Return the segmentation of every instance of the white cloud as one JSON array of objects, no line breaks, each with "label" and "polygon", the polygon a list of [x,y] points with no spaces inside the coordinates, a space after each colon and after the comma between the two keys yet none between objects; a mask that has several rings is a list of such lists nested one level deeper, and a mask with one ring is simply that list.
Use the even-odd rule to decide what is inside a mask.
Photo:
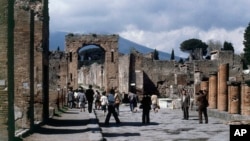
[{"label": "white cloud", "polygon": [[157,32],[144,31],[136,28],[137,27],[131,26],[130,27],[126,29],[126,31],[121,32],[120,35],[121,36],[125,38],[133,41],[140,44],[144,45],[148,47],[154,48],[158,50],[166,52],[171,53],[172,49],[176,50],[175,51],[175,55],[177,55],[181,57],[187,57],[188,54],[181,52],[179,48],[181,43],[186,40],[193,38],[201,39],[203,42],[207,42],[210,40],[219,41],[224,44],[224,41],[231,42],[233,45],[236,53],[238,54],[242,52],[243,48],[243,38],[244,28],[238,28],[234,30],[228,31],[224,29],[218,29],[214,28],[210,30],[206,31],[200,29],[195,27],[182,27],[184,28],[169,31]]},{"label": "white cloud", "polygon": [[201,0],[190,0],[186,1],[180,0],[137,0],[132,2],[131,0],[111,0],[107,1],[103,0],[49,0],[50,20],[50,32],[61,31],[84,33],[105,33],[118,34],[130,40],[152,48],[158,49],[162,51],[171,52],[173,47],[175,50],[175,54],[180,54],[180,56],[186,56],[187,54],[179,51],[179,44],[185,40],[192,38],[198,38],[205,42],[211,39],[218,40],[222,42],[227,41],[233,43],[236,53],[242,52],[243,32],[250,20],[249,0]]}]

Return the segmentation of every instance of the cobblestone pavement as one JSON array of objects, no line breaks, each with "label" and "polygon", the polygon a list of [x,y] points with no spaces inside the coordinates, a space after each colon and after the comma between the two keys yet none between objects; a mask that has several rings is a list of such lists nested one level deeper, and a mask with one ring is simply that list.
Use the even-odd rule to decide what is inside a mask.
[{"label": "cobblestone pavement", "polygon": [[85,113],[80,111],[79,109],[69,109],[68,111],[64,113],[61,117],[54,117],[45,125],[35,130],[35,132],[31,135],[24,138],[23,137],[23,141],[96,141],[101,139],[102,137],[101,132],[100,134],[100,129],[97,123],[96,118],[93,112],[89,114],[86,109]]},{"label": "cobblestone pavement", "polygon": [[119,117],[121,121],[121,124],[116,124],[114,119],[111,115],[110,123],[109,126],[104,125],[105,116],[102,110],[95,110],[91,113],[85,112],[80,112],[79,109],[70,109],[60,117],[54,117],[50,120],[48,124],[40,127],[34,133],[27,137],[23,138],[23,141],[99,141],[103,140],[108,141],[229,141],[229,125],[224,124],[227,122],[216,118],[209,117],[209,124],[198,124],[198,113],[195,111],[190,111],[190,120],[182,120],[182,111],[179,109],[171,110],[173,109],[160,109],[158,113],[150,112],[151,123],[146,125],[141,123],[141,119],[142,113],[140,109],[134,113],[130,112],[129,106],[121,105],[120,108],[120,113]]},{"label": "cobblestone pavement", "polygon": [[120,108],[120,113],[119,117],[121,121],[121,124],[117,125],[113,117],[111,115],[110,123],[109,127],[104,125],[105,116],[101,110],[96,110],[95,112],[99,121],[103,136],[105,140],[110,141],[229,141],[229,125],[224,124],[226,122],[216,118],[209,117],[209,124],[198,124],[198,113],[195,111],[190,111],[190,120],[182,120],[182,111],[179,109],[171,110],[173,109],[160,109],[158,113],[150,112],[150,118],[151,123],[147,125],[143,125],[141,122],[142,111],[140,110],[135,113],[130,112],[129,106],[121,105]]}]

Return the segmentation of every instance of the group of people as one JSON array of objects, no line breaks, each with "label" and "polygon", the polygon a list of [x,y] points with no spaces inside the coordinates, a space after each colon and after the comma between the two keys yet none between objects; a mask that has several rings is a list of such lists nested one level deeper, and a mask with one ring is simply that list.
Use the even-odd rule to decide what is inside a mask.
[{"label": "group of people", "polygon": [[68,99],[68,104],[69,108],[80,108],[80,112],[85,111],[85,105],[88,104],[88,112],[91,113],[92,111],[92,107],[94,99],[94,94],[95,94],[92,88],[92,85],[89,85],[89,87],[86,91],[81,87],[77,90],[73,91],[73,89],[71,88],[69,88],[67,97]]},{"label": "group of people", "polygon": [[[156,113],[160,107],[159,106],[158,96],[155,94],[152,95],[152,96],[148,94],[144,94],[141,101],[140,100],[140,104],[139,108],[142,109],[142,122],[143,124],[147,124],[150,123],[150,111],[153,107],[153,109]],[[111,114],[113,115],[117,124],[121,123],[118,117],[119,115],[119,106],[122,101],[121,94],[120,96],[119,91],[111,89],[108,95],[107,96],[108,113],[105,120],[105,124],[108,125],[110,120]],[[137,110],[137,104],[139,103],[139,99],[137,95],[135,93],[131,92],[129,92],[128,96],[130,108],[131,113],[132,112],[136,112]],[[105,99],[107,99],[102,97],[101,100],[102,102],[102,98]],[[105,95],[104,93],[103,95]]]},{"label": "group of people", "polygon": [[[104,91],[101,96],[101,94],[97,89],[95,93],[93,89],[92,90],[92,85],[89,85],[89,88],[85,91],[81,86],[77,91],[73,92],[72,88],[69,89],[68,96],[68,100],[69,108],[73,108],[74,105],[82,111],[85,111],[85,104],[88,104],[88,112],[91,113],[92,111],[93,101],[95,105],[95,109],[99,109],[104,111],[104,116],[105,114],[106,116],[105,122],[108,126],[111,115],[113,115],[115,119],[117,124],[121,123],[118,117],[119,115],[119,107],[122,102],[123,99],[121,95],[118,90],[114,90],[113,87],[108,93],[108,94]],[[148,123],[150,123],[150,112],[151,108],[156,114],[158,111],[159,108],[160,110],[158,96],[155,94],[150,95],[145,93],[142,98],[139,108],[142,109],[142,122],[143,124]],[[200,90],[197,94],[196,92],[196,97],[195,102],[196,100],[197,109],[199,117],[199,123],[203,123],[203,116],[201,115],[204,115],[205,123],[208,123],[207,109],[208,105],[207,94],[207,90]],[[183,113],[183,120],[188,120],[189,118],[189,108],[191,104],[190,97],[190,96],[185,89],[182,89],[181,96],[181,106]],[[131,112],[136,112],[137,110],[137,103],[139,103],[139,101],[138,97],[135,93],[129,92],[128,96],[130,107]],[[107,116],[106,111],[108,111]]]},{"label": "group of people", "polygon": [[[197,107],[198,115],[199,119],[199,123],[202,124],[203,122],[203,116],[204,114],[205,123],[209,123],[208,122],[207,107],[209,106],[207,98],[208,93],[207,90],[199,90],[199,91],[195,96],[195,104]],[[183,89],[182,88],[181,97],[181,106],[183,113],[183,120],[188,120],[189,118],[189,108],[191,104],[190,100],[190,96],[191,95],[187,94],[187,90]]]}]

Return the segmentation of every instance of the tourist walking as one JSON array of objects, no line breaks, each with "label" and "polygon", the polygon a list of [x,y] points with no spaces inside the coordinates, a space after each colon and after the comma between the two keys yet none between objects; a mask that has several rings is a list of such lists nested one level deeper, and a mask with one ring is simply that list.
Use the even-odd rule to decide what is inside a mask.
[{"label": "tourist walking", "polygon": [[101,106],[100,100],[101,96],[99,91],[97,89],[95,94],[94,94],[95,108],[96,109],[98,109],[99,110]]},{"label": "tourist walking", "polygon": [[200,89],[199,94],[197,98],[198,110],[199,119],[199,123],[202,124],[203,122],[202,113],[204,116],[206,125],[208,122],[207,107],[209,106],[207,98],[207,94],[208,94],[207,90],[201,90]]},{"label": "tourist walking", "polygon": [[130,108],[131,112],[135,112],[134,111],[137,105],[137,101],[136,94],[132,93],[134,92],[129,92],[128,98],[129,100]]},{"label": "tourist walking", "polygon": [[158,96],[155,94],[154,94],[151,96],[152,108],[153,109],[155,113],[157,113],[159,108],[161,107],[159,107],[159,103]]},{"label": "tourist walking", "polygon": [[[79,104],[78,93],[79,90],[77,89],[75,90],[74,91],[74,106],[72,107],[79,108]],[[79,89],[80,89],[80,88],[79,87]]]},{"label": "tourist walking", "polygon": [[105,116],[108,103],[108,101],[105,90],[103,93],[102,91],[102,95],[100,99],[101,105],[101,110],[103,110]]},{"label": "tourist walking", "polygon": [[182,89],[181,95],[182,93],[181,98],[181,106],[183,113],[183,120],[188,120],[189,118],[189,112],[190,100],[190,96],[185,89]]},{"label": "tourist walking", "polygon": [[108,113],[105,120],[105,125],[109,125],[109,121],[112,113],[112,115],[113,115],[115,119],[117,124],[121,123],[120,122],[120,121],[116,112],[115,109],[114,105],[115,101],[114,95],[114,91],[115,90],[111,89],[109,94],[107,95],[108,103]]},{"label": "tourist walking", "polygon": [[114,104],[115,108],[115,109],[118,115],[119,115],[119,107],[122,100],[122,98],[118,90],[115,90],[115,96],[114,94],[115,102],[115,106]]},{"label": "tourist walking", "polygon": [[79,88],[81,89],[78,91],[79,107],[81,112],[84,111],[85,113],[85,106],[87,99],[85,94],[83,88]]},{"label": "tourist walking", "polygon": [[68,91],[68,98],[69,108],[71,108],[72,110],[73,106],[74,98],[74,94],[72,88],[69,88]]},{"label": "tourist walking", "polygon": [[86,95],[88,103],[88,112],[91,113],[92,111],[93,102],[94,98],[94,92],[92,88],[92,85],[89,85],[89,87],[86,91]]},{"label": "tourist walking", "polygon": [[147,94],[143,95],[142,101],[141,102],[141,106],[140,106],[142,109],[142,122],[143,124],[148,123],[150,123],[150,117],[151,103],[151,99],[150,95],[145,95]]}]

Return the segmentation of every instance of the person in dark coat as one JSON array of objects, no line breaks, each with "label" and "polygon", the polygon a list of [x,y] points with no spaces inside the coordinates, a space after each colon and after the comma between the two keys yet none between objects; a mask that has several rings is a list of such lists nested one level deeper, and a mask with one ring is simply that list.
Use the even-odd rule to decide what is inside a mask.
[{"label": "person in dark coat", "polygon": [[142,122],[143,124],[148,123],[150,123],[150,117],[151,103],[151,97],[152,96],[148,95],[145,94],[142,99],[141,103],[142,113]]},{"label": "person in dark coat", "polygon": [[207,94],[208,94],[207,90],[201,90],[200,89],[199,94],[197,98],[198,109],[199,119],[199,123],[202,124],[203,122],[202,114],[204,114],[205,122],[207,125],[208,121],[207,109],[208,105]]},{"label": "person in dark coat", "polygon": [[89,87],[86,91],[86,96],[88,103],[88,112],[91,113],[92,111],[93,102],[94,98],[94,92],[92,88],[92,85],[89,85]]},{"label": "person in dark coat", "polygon": [[190,101],[190,97],[188,93],[187,95],[187,92],[184,88],[182,91],[181,102],[181,104],[183,112],[183,120],[188,120],[189,118],[189,111]]}]

